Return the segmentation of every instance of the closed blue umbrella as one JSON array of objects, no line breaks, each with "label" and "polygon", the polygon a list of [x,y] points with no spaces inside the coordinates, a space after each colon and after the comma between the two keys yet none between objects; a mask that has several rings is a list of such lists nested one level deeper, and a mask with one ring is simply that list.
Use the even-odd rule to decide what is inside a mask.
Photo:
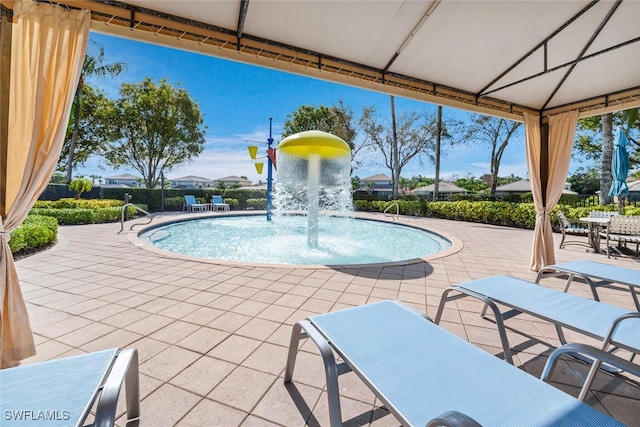
[{"label": "closed blue umbrella", "polygon": [[620,212],[622,207],[621,202],[621,196],[629,195],[629,190],[626,181],[629,169],[629,158],[626,147],[630,144],[622,127],[623,126],[618,126],[615,136],[612,163],[612,174],[613,180],[609,195],[610,196],[619,196],[618,207]]}]

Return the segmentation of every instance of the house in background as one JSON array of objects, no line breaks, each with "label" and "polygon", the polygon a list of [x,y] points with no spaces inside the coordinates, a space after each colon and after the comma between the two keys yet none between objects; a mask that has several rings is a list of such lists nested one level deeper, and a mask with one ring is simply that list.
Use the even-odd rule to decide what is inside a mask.
[{"label": "house in background", "polygon": [[[259,181],[258,183],[246,186],[243,186],[239,188],[242,190],[267,190],[267,183],[265,182]],[[272,189],[275,189],[276,183],[274,182],[276,181],[272,182]]]},{"label": "house in background", "polygon": [[186,177],[176,178],[170,179],[170,184],[172,189],[202,189],[211,188],[215,187],[215,181],[203,177],[193,176],[184,176]]},{"label": "house in background", "polygon": [[[503,197],[511,194],[520,193],[530,193],[532,189],[530,181],[526,180],[522,180],[496,187],[496,197]],[[569,183],[565,183],[562,193],[563,194],[577,195],[577,192],[572,191]]]},{"label": "house in background", "polygon": [[629,182],[627,183],[629,190],[629,200],[633,202],[636,201],[640,201],[640,180],[636,180],[636,181]]},{"label": "house in background", "polygon": [[104,178],[104,183],[101,187],[122,188],[136,188],[143,187],[138,183],[142,179],[131,174],[122,174]]},{"label": "house in background", "polygon": [[[467,190],[457,186],[450,182],[444,181],[440,181],[438,185],[438,200],[446,200],[453,194],[466,193]],[[412,194],[424,196],[427,196],[427,198],[432,199],[435,188],[435,184],[432,184],[425,186],[414,189]]]},{"label": "house in background", "polygon": [[228,177],[218,178],[213,180],[214,183],[223,182],[226,188],[237,186],[242,187],[250,187],[253,183],[245,177],[231,176],[226,176]]},{"label": "house in background", "polygon": [[360,179],[361,188],[357,190],[357,192],[364,193],[374,194],[380,197],[384,197],[388,198],[392,196],[393,192],[392,178],[383,174],[378,174],[366,178]]}]

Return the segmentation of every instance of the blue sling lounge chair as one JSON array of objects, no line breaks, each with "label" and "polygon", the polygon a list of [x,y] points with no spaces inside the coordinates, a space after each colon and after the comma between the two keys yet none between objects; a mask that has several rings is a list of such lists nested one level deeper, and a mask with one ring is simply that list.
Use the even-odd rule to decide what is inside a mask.
[{"label": "blue sling lounge chair", "polygon": [[140,416],[139,403],[139,389],[138,356],[136,348],[121,350],[116,348],[91,353],[22,366],[0,370],[0,399],[2,410],[2,419],[6,421],[8,426],[14,425],[55,426],[84,426],[91,409],[95,407],[95,420],[92,426],[99,427],[110,427],[114,425],[119,393],[124,381],[126,386],[127,426],[138,425]]},{"label": "blue sling lounge chair", "polygon": [[[512,277],[498,275],[451,286],[444,291],[434,322],[439,323],[446,303],[465,297],[474,297],[486,303],[481,315],[484,316],[488,307],[493,311],[506,362],[513,363],[512,352],[507,336],[504,322],[514,316],[524,313],[555,325],[559,340],[563,345],[568,344],[563,332],[565,328],[601,341],[601,350],[614,351],[620,348],[635,354],[640,352],[640,313],[632,310],[627,310],[538,285],[530,282]],[[592,382],[586,380],[578,398],[583,401]],[[633,373],[638,366],[631,370],[625,369],[624,363],[612,363],[616,368],[626,370]],[[576,357],[591,364],[593,359],[582,357],[583,352],[576,352]],[[511,310],[501,311],[502,306],[507,307]],[[612,361],[616,359],[612,354]]]},{"label": "blue sling lounge chair", "polygon": [[577,426],[623,426],[619,422],[540,380],[461,339],[436,325],[423,315],[397,301],[383,301],[310,317],[294,324],[284,379],[285,383],[292,381],[299,340],[310,337],[318,347],[323,359],[326,376],[331,427],[342,426],[338,380],[339,375],[352,371],[362,380],[404,426]]},{"label": "blue sling lounge chair", "polygon": [[640,302],[637,296],[637,290],[640,289],[640,270],[616,266],[597,262],[581,260],[549,265],[540,269],[536,278],[536,283],[547,277],[558,277],[567,276],[566,286],[564,291],[567,292],[574,278],[580,278],[590,286],[594,300],[600,301],[597,291],[598,287],[617,283],[628,287],[634,302],[637,311],[640,311]]}]

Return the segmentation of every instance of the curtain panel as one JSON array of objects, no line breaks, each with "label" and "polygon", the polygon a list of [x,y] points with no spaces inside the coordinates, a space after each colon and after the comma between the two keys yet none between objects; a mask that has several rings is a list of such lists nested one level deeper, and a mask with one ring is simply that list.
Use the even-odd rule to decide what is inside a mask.
[{"label": "curtain panel", "polygon": [[541,150],[540,117],[524,113],[526,148],[528,168],[536,214],[536,219],[530,266],[532,270],[537,271],[544,266],[555,263],[555,258],[552,227],[549,214],[560,198],[566,180],[570,162],[578,119],[578,110],[549,116],[548,171],[546,190],[546,205],[543,205],[542,182],[540,167],[542,159]]},{"label": "curtain panel", "polygon": [[0,368],[10,366],[25,358],[35,354],[35,345],[12,254],[8,246],[9,233],[23,222],[31,208],[49,181],[61,152],[72,103],[82,67],[89,37],[90,13],[47,4],[20,0],[15,2],[13,12],[9,106],[7,161],[7,170],[0,171],[0,175],[5,181],[5,211],[0,213],[0,332]]}]

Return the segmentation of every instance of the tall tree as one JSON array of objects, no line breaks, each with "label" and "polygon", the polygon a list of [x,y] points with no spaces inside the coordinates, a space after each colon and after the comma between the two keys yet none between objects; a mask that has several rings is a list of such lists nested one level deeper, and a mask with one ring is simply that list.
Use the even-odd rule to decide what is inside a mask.
[{"label": "tall tree", "polygon": [[[409,161],[424,155],[433,161],[433,152],[436,130],[436,120],[433,116],[426,114],[418,114],[418,112],[404,113],[396,118],[394,102],[392,98],[393,111],[392,116],[392,122],[388,128],[377,118],[375,106],[364,108],[359,124],[365,136],[365,143],[382,156],[385,165],[391,171],[394,191],[394,198],[397,198],[399,179],[402,169]],[[445,129],[442,136],[449,136]]]},{"label": "tall tree", "polygon": [[310,130],[318,130],[330,133],[342,139],[350,146],[352,160],[361,147],[356,147],[355,141],[357,134],[353,121],[353,114],[350,108],[346,107],[341,99],[337,105],[332,107],[322,106],[317,107],[309,105],[302,105],[297,110],[292,113],[288,114],[284,126],[282,137],[284,138],[293,134]]},{"label": "tall tree", "polygon": [[[67,184],[71,181],[72,177],[73,168],[76,163],[75,156],[76,148],[79,142],[86,142],[80,138],[81,133],[81,122],[91,108],[86,105],[91,103],[89,98],[85,99],[87,80],[93,77],[114,77],[118,75],[126,68],[126,64],[122,63],[103,64],[104,56],[104,47],[98,46],[95,53],[87,53],[82,68],[72,106],[72,113],[70,116],[70,135],[65,141],[65,148],[62,150],[67,154],[66,171]],[[87,141],[90,146],[94,141]],[[89,151],[85,147],[85,151]]]},{"label": "tall tree", "polygon": [[179,165],[190,162],[192,158],[200,154],[204,149],[206,127],[202,127],[203,117],[197,103],[193,101],[186,90],[173,87],[169,82],[163,79],[157,85],[149,78],[145,78],[142,82],[135,84],[122,83],[120,90],[120,98],[116,101],[112,119],[114,136],[104,153],[107,163],[117,168],[126,165],[131,166],[142,175],[147,188],[156,188],[161,172],[166,172]]},{"label": "tall tree", "polygon": [[582,195],[594,195],[600,186],[600,179],[599,177],[600,173],[599,168],[588,168],[580,167],[571,175],[567,178],[567,182],[571,184],[571,189]]},{"label": "tall tree", "polygon": [[284,124],[284,129],[282,135],[283,138],[296,133],[311,130],[320,130],[338,136],[346,142],[353,148],[356,131],[352,123],[352,111],[344,105],[343,101],[339,101],[339,105],[330,107],[324,106],[315,107],[310,105],[302,105],[295,111],[289,114]]},{"label": "tall tree", "polygon": [[599,201],[600,205],[605,205],[611,202],[611,197],[608,195],[612,184],[612,166],[613,144],[613,117],[611,113],[602,114],[602,167],[600,173],[600,188]]},{"label": "tall tree", "polygon": [[499,168],[504,152],[516,131],[521,125],[521,123],[512,121],[506,119],[477,114],[473,114],[465,132],[464,139],[467,143],[486,145],[490,146],[490,177],[491,175],[490,190],[491,194],[495,195],[498,179]]},{"label": "tall tree", "polygon": [[442,130],[442,106],[438,105],[437,115],[436,136],[435,159],[435,174],[434,185],[433,200],[436,201],[439,199],[440,163],[441,142]]},{"label": "tall tree", "polygon": [[57,170],[65,173],[65,183],[69,183],[69,173],[86,162],[89,157],[100,152],[104,141],[110,138],[110,115],[113,109],[113,101],[107,98],[104,93],[95,89],[88,84],[84,84],[80,90],[82,92],[81,101],[72,113],[73,126],[68,127],[66,137],[57,166]]},{"label": "tall tree", "polygon": [[[578,124],[573,156],[602,163],[603,150],[603,133],[602,122],[603,116],[599,115],[579,119]],[[625,128],[630,144],[629,150],[630,168],[640,164],[640,150],[638,149],[640,145],[640,117],[638,114],[638,108],[624,111],[612,113],[612,131],[620,124]]]},{"label": "tall tree", "polygon": [[395,107],[395,97],[390,94],[391,112],[392,136],[391,144],[392,146],[391,155],[392,153],[392,167],[391,169],[392,173],[393,195],[393,199],[397,199],[399,194],[400,168],[399,153],[398,140],[396,120]]}]

